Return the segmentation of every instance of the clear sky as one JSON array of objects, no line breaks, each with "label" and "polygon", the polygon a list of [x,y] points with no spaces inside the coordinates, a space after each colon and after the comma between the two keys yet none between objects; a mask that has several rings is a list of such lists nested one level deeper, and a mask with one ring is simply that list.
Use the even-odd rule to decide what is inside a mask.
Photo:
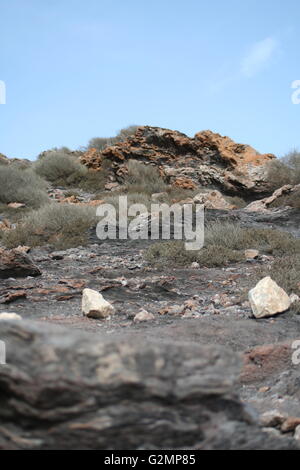
[{"label": "clear sky", "polygon": [[280,156],[295,147],[300,147],[300,105],[292,104],[292,82],[300,79],[300,4],[297,0],[120,0],[0,0],[0,79],[6,83],[6,105],[0,105],[0,152],[10,157],[25,157],[33,159],[43,150],[63,145],[75,148],[86,145],[91,137],[113,135],[121,128],[131,124],[152,125],[179,130],[191,136],[200,130],[209,129],[231,137],[238,142],[251,144],[261,152],[272,152]]}]

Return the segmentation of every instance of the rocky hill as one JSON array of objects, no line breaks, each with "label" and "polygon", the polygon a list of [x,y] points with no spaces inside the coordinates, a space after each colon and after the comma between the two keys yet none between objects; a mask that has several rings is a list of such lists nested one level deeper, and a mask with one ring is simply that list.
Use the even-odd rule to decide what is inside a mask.
[{"label": "rocky hill", "polygon": [[248,145],[237,144],[228,137],[223,137],[210,131],[204,131],[196,134],[194,138],[190,138],[180,132],[154,127],[139,127],[134,135],[129,137],[124,141],[109,147],[101,152],[91,149],[80,158],[81,162],[89,168],[100,170],[105,158],[113,163],[113,175],[116,181],[123,182],[126,177],[126,163],[132,159],[157,166],[161,174],[173,185],[187,189],[195,189],[201,186],[215,187],[228,194],[236,194],[246,197],[258,197],[271,191],[267,179],[266,169],[269,162],[276,158],[272,153],[262,155]]}]

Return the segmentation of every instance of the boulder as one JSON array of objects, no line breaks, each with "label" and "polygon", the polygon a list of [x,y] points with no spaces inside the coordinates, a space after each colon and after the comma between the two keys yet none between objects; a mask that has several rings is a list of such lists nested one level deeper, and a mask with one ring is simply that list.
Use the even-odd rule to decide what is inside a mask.
[{"label": "boulder", "polygon": [[271,277],[264,277],[256,286],[256,287],[249,292],[249,299],[253,314],[257,318],[263,318],[273,316],[286,311],[290,308],[291,304],[290,296],[285,292],[282,288],[278,286],[276,282],[271,279]]},{"label": "boulder", "polygon": [[254,420],[255,413],[243,404],[236,391],[240,368],[240,359],[236,353],[218,345],[209,346],[178,341],[174,342],[137,339],[136,335],[129,339],[105,340],[97,334],[26,321],[20,322],[2,322],[1,327],[1,340],[6,344],[6,366],[0,368],[0,449],[69,450],[81,449],[94,450],[175,449],[298,449],[296,441],[288,438],[281,440],[268,437]]},{"label": "boulder", "polygon": [[19,249],[7,250],[0,247],[0,279],[3,279],[11,277],[24,277],[31,276],[35,277],[41,275],[41,272],[37,266],[33,262],[27,254],[23,253]]},{"label": "boulder", "polygon": [[87,288],[83,290],[82,301],[82,311],[85,316],[92,318],[99,319],[108,317],[114,313],[114,307],[108,302],[104,298],[100,293],[94,290]]}]

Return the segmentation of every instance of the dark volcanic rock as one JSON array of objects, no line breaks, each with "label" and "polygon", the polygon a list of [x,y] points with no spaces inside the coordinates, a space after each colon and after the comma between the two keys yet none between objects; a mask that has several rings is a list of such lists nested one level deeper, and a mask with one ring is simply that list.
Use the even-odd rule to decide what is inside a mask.
[{"label": "dark volcanic rock", "polygon": [[0,248],[0,279],[5,279],[11,277],[22,277],[33,276],[33,277],[41,275],[39,268],[33,263],[29,256],[16,249],[14,250],[8,250]]},{"label": "dark volcanic rock", "polygon": [[32,322],[2,322],[1,327],[1,339],[5,341],[7,350],[7,365],[0,368],[0,449],[79,449],[196,448],[256,448],[260,449],[287,448],[294,446],[289,439],[283,441],[270,438],[252,423],[251,411],[247,410],[233,391],[239,374],[239,358],[231,351],[218,346],[207,347],[185,343],[149,342],[104,341],[97,336]]}]

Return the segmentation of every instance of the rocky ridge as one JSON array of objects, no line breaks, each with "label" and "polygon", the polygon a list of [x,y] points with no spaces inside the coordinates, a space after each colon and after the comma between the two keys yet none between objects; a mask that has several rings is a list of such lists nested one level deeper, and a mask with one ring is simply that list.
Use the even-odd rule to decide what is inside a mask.
[{"label": "rocky ridge", "polygon": [[113,163],[112,173],[116,181],[122,182],[126,177],[126,164],[131,158],[145,163],[156,165],[159,169],[161,174],[173,185],[187,189],[195,189],[201,186],[215,187],[226,193],[243,195],[247,197],[264,194],[270,192],[270,188],[266,179],[266,165],[276,157],[271,154],[261,155],[251,147],[247,145],[237,144],[229,138],[209,131],[200,132],[191,138],[179,132],[166,129],[145,126],[139,128],[133,136],[127,138],[124,142],[108,147],[101,152],[91,149],[80,157],[80,161],[90,169],[100,170],[105,158]]}]

